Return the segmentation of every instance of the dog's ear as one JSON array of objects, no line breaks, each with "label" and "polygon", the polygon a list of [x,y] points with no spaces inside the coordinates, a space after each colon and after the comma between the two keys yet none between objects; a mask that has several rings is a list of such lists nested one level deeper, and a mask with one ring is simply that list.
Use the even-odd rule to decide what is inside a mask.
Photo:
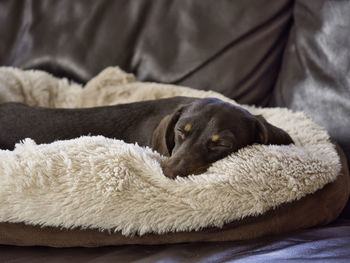
[{"label": "dog's ear", "polygon": [[255,115],[257,126],[257,142],[263,144],[267,145],[271,144],[278,145],[288,145],[294,143],[292,139],[288,133],[281,129],[267,122],[265,118],[264,119],[261,115],[257,115],[256,117]]},{"label": "dog's ear", "polygon": [[153,132],[152,137],[152,149],[155,150],[161,154],[166,156],[170,156],[173,148],[174,148],[175,144],[175,140],[174,138],[175,134],[174,129],[177,122],[185,106],[186,105],[183,105],[179,107],[171,114],[165,116],[160,122]]}]

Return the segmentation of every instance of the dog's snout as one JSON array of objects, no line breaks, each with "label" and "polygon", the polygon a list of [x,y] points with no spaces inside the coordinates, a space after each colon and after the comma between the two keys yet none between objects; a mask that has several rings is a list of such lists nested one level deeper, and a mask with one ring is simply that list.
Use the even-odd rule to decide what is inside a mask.
[{"label": "dog's snout", "polygon": [[206,171],[207,169],[210,165],[209,164],[200,166],[195,163],[192,163],[191,160],[181,159],[179,160],[176,158],[171,157],[162,163],[161,167],[165,176],[169,178],[174,179],[178,176],[183,177],[187,176],[191,174],[200,174]]},{"label": "dog's snout", "polygon": [[165,176],[171,179],[175,179],[177,175],[175,171],[167,166],[166,166],[164,167],[163,168],[163,172]]},{"label": "dog's snout", "polygon": [[162,169],[165,176],[169,178],[173,179],[180,175],[180,174],[177,168],[176,162],[175,162],[170,158],[162,163]]}]

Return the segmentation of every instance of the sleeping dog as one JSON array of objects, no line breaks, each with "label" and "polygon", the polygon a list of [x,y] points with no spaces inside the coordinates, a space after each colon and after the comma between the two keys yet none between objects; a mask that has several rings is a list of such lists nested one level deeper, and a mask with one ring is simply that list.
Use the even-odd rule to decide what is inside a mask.
[{"label": "sleeping dog", "polygon": [[57,109],[38,107],[32,107],[19,103],[5,103],[0,105],[0,149],[13,149],[16,143],[26,138],[31,138],[38,144],[79,137],[85,135],[102,135],[106,137],[119,139],[129,143],[137,143],[142,146],[148,146],[166,156],[171,156],[162,165],[164,173],[167,177],[171,178],[204,172],[212,163],[243,147],[257,143],[264,144],[288,145],[293,142],[290,136],[283,130],[268,123],[263,117],[253,115],[244,109],[214,98],[206,98],[202,99],[185,97],[175,97],[164,99],[147,101],[103,107],[75,109]]}]

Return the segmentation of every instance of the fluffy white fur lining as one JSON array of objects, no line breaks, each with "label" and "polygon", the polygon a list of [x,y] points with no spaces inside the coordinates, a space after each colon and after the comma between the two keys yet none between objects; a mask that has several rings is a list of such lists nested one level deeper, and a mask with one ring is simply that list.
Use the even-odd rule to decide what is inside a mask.
[{"label": "fluffy white fur lining", "polygon": [[[297,145],[281,146],[254,145],[245,148],[213,164],[205,174],[172,180],[164,177],[159,163],[163,157],[149,149],[103,137],[86,137],[40,145],[29,139],[17,145],[14,151],[0,151],[0,221],[13,222],[24,222],[28,224],[71,228],[75,227],[107,229],[121,231],[123,235],[199,230],[205,227],[214,226],[219,227],[228,222],[246,217],[259,215],[284,203],[294,201],[314,192],[335,179],[340,170],[339,158],[326,132],[303,113],[280,108],[259,108],[241,105],[254,114],[262,114],[269,122],[286,130],[292,137]],[[137,82],[132,75],[126,73],[117,68],[108,68],[89,82],[84,89],[80,86],[39,71],[23,71],[12,68],[0,68],[0,102],[17,101],[33,105],[52,107],[86,107],[120,103],[182,95],[198,97],[217,97],[230,102],[236,103],[212,91],[201,91],[177,86]]]}]

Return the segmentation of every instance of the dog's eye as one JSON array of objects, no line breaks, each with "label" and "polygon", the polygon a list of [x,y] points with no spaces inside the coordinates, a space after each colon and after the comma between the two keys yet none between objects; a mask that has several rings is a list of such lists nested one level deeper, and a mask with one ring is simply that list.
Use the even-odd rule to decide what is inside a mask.
[{"label": "dog's eye", "polygon": [[232,143],[230,141],[220,140],[221,141],[217,141],[215,145],[218,147],[231,148],[232,148]]},{"label": "dog's eye", "polygon": [[183,130],[179,129],[177,129],[177,132],[181,139],[184,140],[186,136],[186,134]]},{"label": "dog's eye", "polygon": [[224,151],[232,149],[233,145],[231,141],[227,140],[218,140],[214,142],[210,141],[208,145],[208,147],[210,150],[219,151]]}]

